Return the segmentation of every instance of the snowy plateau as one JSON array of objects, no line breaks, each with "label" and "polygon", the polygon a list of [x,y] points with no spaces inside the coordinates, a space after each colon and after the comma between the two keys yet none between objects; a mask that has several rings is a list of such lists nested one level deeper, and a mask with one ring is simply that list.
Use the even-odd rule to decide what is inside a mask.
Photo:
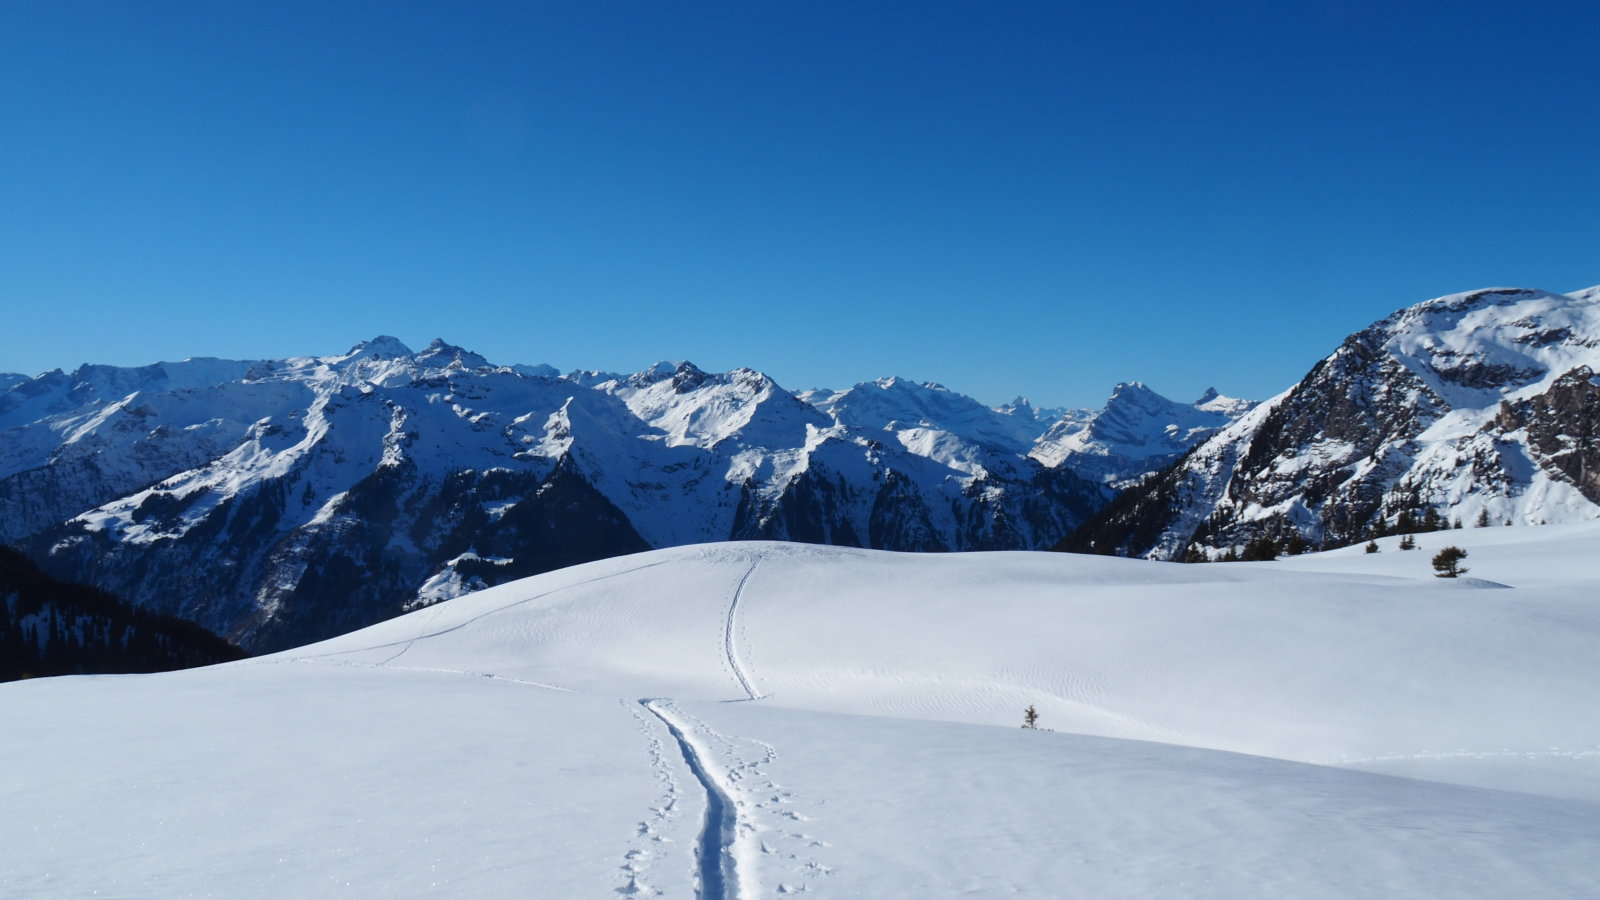
[{"label": "snowy plateau", "polygon": [[[251,660],[161,675],[59,677],[0,685],[1,896],[67,898],[689,898],[826,897],[1581,898],[1600,894],[1600,719],[1592,713],[1600,677],[1599,522],[1565,526],[1472,528],[1423,537],[1419,551],[1345,549],[1265,563],[1191,565],[1083,555],[1014,552],[923,555],[769,542],[736,542],[656,550],[563,569],[473,593],[329,641]],[[1427,561],[1445,538],[1469,551],[1467,577],[1435,579]],[[1018,728],[1027,706],[1038,710],[1040,730]]]},{"label": "snowy plateau", "polygon": [[1107,502],[1117,488],[1157,470],[1252,407],[1208,392],[1198,405],[1172,403],[1139,384],[1119,385],[1103,411],[1041,411],[1022,400],[994,409],[941,386],[888,378],[840,391],[789,392],[753,369],[709,374],[688,363],[663,363],[633,375],[500,365],[439,340],[417,353],[394,338],[378,338],[341,356],[263,361],[197,359],[133,368],[89,366],[22,379],[0,394],[0,541],[19,546],[54,575],[93,584],[147,608],[192,620],[259,653],[337,635],[459,594],[565,566],[650,549],[729,539],[775,539],[904,551],[1047,549]]}]

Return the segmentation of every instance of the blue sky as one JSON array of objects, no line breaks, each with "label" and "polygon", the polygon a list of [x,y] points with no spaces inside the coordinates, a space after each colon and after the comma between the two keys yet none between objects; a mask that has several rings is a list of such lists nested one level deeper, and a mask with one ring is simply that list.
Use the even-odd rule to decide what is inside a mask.
[{"label": "blue sky", "polygon": [[35,372],[87,362],[134,364],[199,355],[247,358],[336,353],[381,332],[420,346],[438,335],[497,361],[631,371],[661,359],[690,359],[709,370],[751,365],[795,390],[894,375],[940,382],[994,404],[1023,393],[1043,405],[1099,406],[1115,381],[1138,380],[1181,400],[1208,387],[1259,399],[1289,386],[1348,333],[1402,306],[1444,293],[1502,284],[1571,291],[1600,281],[1600,87],[1591,52],[1600,17],[1585,4],[969,3],[102,2],[4,0],[0,27],[0,370]]}]

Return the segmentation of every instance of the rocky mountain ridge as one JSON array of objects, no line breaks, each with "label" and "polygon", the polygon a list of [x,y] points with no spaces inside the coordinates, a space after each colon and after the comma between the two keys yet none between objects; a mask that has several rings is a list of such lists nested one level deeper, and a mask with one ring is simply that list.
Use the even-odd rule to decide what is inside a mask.
[{"label": "rocky mountain ridge", "polygon": [[332,635],[476,588],[579,562],[650,548],[729,539],[765,538],[914,551],[1045,548],[1106,503],[1118,482],[1155,470],[1219,422],[1216,412],[1171,403],[1126,385],[1101,412],[1042,413],[1023,400],[995,410],[941,386],[888,378],[840,391],[789,392],[754,369],[711,374],[687,363],[662,363],[632,375],[499,365],[438,339],[420,352],[382,336],[339,356],[247,361],[197,359],[133,368],[88,366],[17,381],[0,394],[0,539],[21,545],[50,570],[197,622],[254,650],[272,649]]},{"label": "rocky mountain ridge", "polygon": [[1214,557],[1261,539],[1306,546],[1349,544],[1418,521],[1518,524],[1566,522],[1600,517],[1600,439],[1595,435],[1600,393],[1594,374],[1600,367],[1600,287],[1563,295],[1534,290],[1499,288],[1444,296],[1399,311],[1350,336],[1293,388],[1242,416],[1187,453],[1181,462],[1116,499],[1059,546],[1063,549],[1168,558]]}]

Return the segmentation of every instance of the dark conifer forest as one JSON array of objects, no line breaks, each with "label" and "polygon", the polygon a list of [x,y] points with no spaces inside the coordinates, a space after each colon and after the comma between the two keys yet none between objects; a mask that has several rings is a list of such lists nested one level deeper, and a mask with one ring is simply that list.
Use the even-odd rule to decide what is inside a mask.
[{"label": "dark conifer forest", "polygon": [[0,545],[0,682],[32,677],[77,674],[144,673],[186,668],[245,658],[247,653],[192,622],[136,608],[101,590],[52,578],[17,550]]}]

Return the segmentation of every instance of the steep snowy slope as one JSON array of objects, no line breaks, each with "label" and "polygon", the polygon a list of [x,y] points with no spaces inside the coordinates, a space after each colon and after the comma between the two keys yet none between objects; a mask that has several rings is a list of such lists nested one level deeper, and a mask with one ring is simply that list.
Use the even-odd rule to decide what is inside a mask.
[{"label": "steep snowy slope", "polygon": [[[1600,664],[1591,650],[1600,635],[1590,526],[1466,529],[1471,578],[1433,579],[1424,553],[1316,554],[1285,563],[1190,566],[1051,554],[911,555],[766,543],[684,547],[593,563],[482,591],[349,635],[265,659],[163,676],[58,679],[0,686],[0,715],[30,727],[0,731],[1,840],[0,894],[64,896],[566,896],[762,897],[803,890],[822,896],[1577,897],[1600,891],[1600,727],[1589,713]],[[1030,703],[1053,733],[1016,728]]]},{"label": "steep snowy slope", "polygon": [[1291,390],[1256,409],[1202,444],[1176,468],[1108,507],[1065,545],[1073,549],[1112,549],[1143,556],[1174,557],[1192,545],[1214,551],[1262,536],[1300,535],[1313,543],[1346,544],[1431,511],[1444,521],[1488,519],[1519,524],[1570,522],[1600,517],[1600,381],[1600,288],[1562,295],[1530,290],[1494,289],[1437,298],[1403,310],[1349,337]]}]

